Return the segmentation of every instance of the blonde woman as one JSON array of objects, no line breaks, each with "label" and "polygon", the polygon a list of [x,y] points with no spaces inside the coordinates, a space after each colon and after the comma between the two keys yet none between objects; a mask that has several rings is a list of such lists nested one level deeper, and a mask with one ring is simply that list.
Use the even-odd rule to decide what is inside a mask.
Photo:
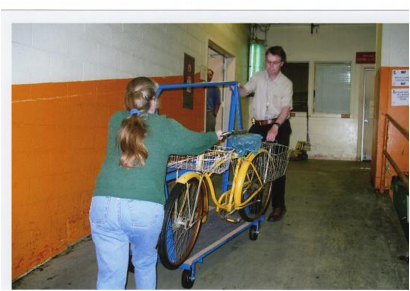
[{"label": "blonde woman", "polygon": [[97,179],[90,210],[90,220],[92,237],[96,250],[98,269],[97,289],[125,289],[129,254],[129,244],[132,244],[132,262],[135,268],[135,278],[137,289],[156,289],[156,271],[157,253],[156,246],[163,221],[165,200],[164,193],[164,187],[167,159],[170,154],[200,154],[217,142],[221,135],[214,132],[202,133],[190,131],[174,120],[155,114],[157,106],[156,92],[157,84],[149,78],[139,77],[130,81],[126,87],[125,102],[126,111],[117,112],[110,118],[106,158]]}]

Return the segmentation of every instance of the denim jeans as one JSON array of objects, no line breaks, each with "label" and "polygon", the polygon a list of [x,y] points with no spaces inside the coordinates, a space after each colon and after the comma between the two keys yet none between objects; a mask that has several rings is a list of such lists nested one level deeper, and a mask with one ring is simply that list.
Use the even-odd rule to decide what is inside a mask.
[{"label": "denim jeans", "polygon": [[90,216],[91,232],[96,251],[98,270],[97,289],[124,289],[126,282],[130,250],[129,246],[131,243],[132,258],[132,262],[135,268],[135,278],[137,289],[156,289],[156,274],[157,252],[156,247],[164,216],[164,208],[161,204],[150,202],[137,200],[103,196],[94,196],[91,203]]}]

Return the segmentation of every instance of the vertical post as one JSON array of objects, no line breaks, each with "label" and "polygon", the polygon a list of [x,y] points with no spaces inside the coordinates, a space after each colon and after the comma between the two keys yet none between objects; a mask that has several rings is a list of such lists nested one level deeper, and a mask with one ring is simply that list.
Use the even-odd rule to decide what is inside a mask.
[{"label": "vertical post", "polygon": [[231,86],[229,86],[231,93],[231,99],[229,116],[228,131],[230,131],[234,130],[235,118],[235,110],[237,105],[236,98],[237,100],[237,95],[235,96],[234,94],[235,90],[233,90]]},{"label": "vertical post", "polygon": [[[235,120],[235,114],[237,118],[237,124],[238,130],[242,130],[242,120],[241,116],[240,103],[238,91],[238,85],[236,82],[234,85],[230,85],[229,87],[231,94],[231,102],[230,107],[229,118],[228,131],[230,131],[234,130]],[[226,192],[228,189],[229,177],[230,169],[229,169],[223,174],[222,185],[222,192]],[[227,145],[225,146],[229,147],[230,145],[229,141],[227,141]]]},{"label": "vertical post", "polygon": [[239,93],[238,88],[238,84],[237,82],[234,86],[233,94],[236,104],[236,108],[237,126],[239,131],[241,131],[243,128],[241,112],[241,107]]},{"label": "vertical post", "polygon": [[380,188],[380,192],[382,195],[385,191],[385,186],[386,166],[386,157],[384,153],[385,152],[387,152],[388,134],[389,123],[389,119],[384,114],[385,121],[384,126],[383,143],[383,147],[381,155],[381,173]]}]

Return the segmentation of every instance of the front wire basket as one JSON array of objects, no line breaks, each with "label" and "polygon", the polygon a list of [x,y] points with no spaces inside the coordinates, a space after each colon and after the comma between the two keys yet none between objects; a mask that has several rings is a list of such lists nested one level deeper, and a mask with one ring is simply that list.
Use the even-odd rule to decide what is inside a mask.
[{"label": "front wire basket", "polygon": [[269,152],[270,156],[269,158],[266,158],[262,161],[258,162],[259,170],[264,178],[263,180],[266,182],[273,181],[285,175],[288,164],[291,151],[291,148],[277,143],[263,142],[261,148],[265,149]]},{"label": "front wire basket", "polygon": [[204,172],[212,173],[221,174],[226,171],[229,167],[232,157],[234,149],[220,146],[215,146],[208,150],[203,154],[199,155],[172,155],[169,157],[167,166],[168,168],[183,169],[199,172],[206,173]]}]

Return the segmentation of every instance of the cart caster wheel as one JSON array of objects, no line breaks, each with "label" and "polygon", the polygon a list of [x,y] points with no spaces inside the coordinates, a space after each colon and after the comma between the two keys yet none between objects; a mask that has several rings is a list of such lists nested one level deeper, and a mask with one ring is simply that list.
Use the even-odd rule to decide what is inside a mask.
[{"label": "cart caster wheel", "polygon": [[259,232],[258,233],[258,229],[256,225],[252,225],[249,230],[249,239],[252,240],[257,240]]},{"label": "cart caster wheel", "polygon": [[193,287],[195,279],[191,280],[192,270],[184,270],[182,274],[182,278],[181,282],[183,287],[186,289],[191,289]]}]

